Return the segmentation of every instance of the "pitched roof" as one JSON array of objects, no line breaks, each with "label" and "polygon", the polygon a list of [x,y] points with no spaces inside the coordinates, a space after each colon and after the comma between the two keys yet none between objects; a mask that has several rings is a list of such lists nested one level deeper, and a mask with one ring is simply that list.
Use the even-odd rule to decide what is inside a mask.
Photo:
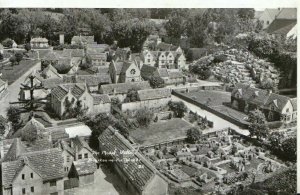
[{"label": "pitched roof", "polygon": [[13,134],[13,137],[21,137],[22,139],[23,135],[30,133],[28,132],[33,132],[34,134],[39,135],[43,133],[44,131],[45,133],[45,126],[33,117],[25,124],[25,126],[17,131]]},{"label": "pitched roof", "polygon": [[48,39],[40,37],[36,37],[38,38],[33,38],[29,41],[32,43],[35,42],[39,42],[48,43]]},{"label": "pitched roof", "polygon": [[86,175],[91,174],[92,174],[97,170],[97,166],[95,160],[90,158],[86,159],[83,159],[75,161],[73,161],[73,164],[77,172],[78,176]]},{"label": "pitched roof", "polygon": [[3,185],[8,187],[12,184],[14,179],[22,169],[26,165],[32,168],[37,174],[41,176],[44,181],[53,179],[64,178],[63,162],[63,158],[59,149],[54,148],[54,149],[45,150],[32,152],[28,152],[21,155],[18,159],[14,161],[6,162],[2,163],[2,177]]},{"label": "pitched roof", "polygon": [[167,43],[162,42],[157,45],[157,50],[162,51],[174,51],[179,47],[174,45]]},{"label": "pitched roof", "polygon": [[147,81],[143,81],[141,82],[137,82],[121,83],[111,84],[101,85],[101,87],[100,88],[103,94],[107,94],[110,95],[115,93],[118,94],[125,94],[127,93],[129,89],[135,88],[144,89],[149,89],[151,88],[149,82]]},{"label": "pitched roof", "polygon": [[294,111],[297,111],[297,98],[294,98],[290,99],[290,100],[293,107]]},{"label": "pitched roof", "polygon": [[111,103],[111,100],[107,94],[94,94],[92,95],[94,100],[94,105],[98,105],[102,102],[103,103]]},{"label": "pitched roof", "polygon": [[63,83],[63,78],[51,78],[47,79],[44,79],[42,82],[42,86],[47,89],[52,89],[56,87],[60,84]]},{"label": "pitched roof", "polygon": [[6,84],[8,82],[3,81],[0,77],[0,86],[2,86]]},{"label": "pitched roof", "polygon": [[66,84],[62,84],[53,89],[51,93],[53,95],[59,100],[63,99],[67,94],[69,91],[69,89],[73,96],[74,96],[77,98],[78,98],[84,93],[85,89],[85,84],[81,83],[68,83]]},{"label": "pitched roof", "polygon": [[57,77],[62,78],[62,76],[57,72],[56,68],[55,68],[50,64],[45,68],[43,69],[42,74],[46,75],[47,77],[49,73],[50,72],[54,73]]},{"label": "pitched roof", "polygon": [[157,71],[158,69],[158,73],[160,77],[168,77],[169,76],[168,73],[167,68],[158,68]]},{"label": "pitched roof", "polygon": [[22,143],[20,138],[16,138],[12,141],[14,142],[11,144],[9,149],[4,157],[3,161],[1,162],[13,161],[17,159],[20,155],[26,152],[27,152],[26,146]]},{"label": "pitched roof", "polygon": [[244,100],[255,104],[267,108],[272,104],[276,105],[275,106],[275,111],[280,112],[281,112],[285,105],[291,100],[291,104],[293,100],[286,96],[268,92],[267,90],[258,89],[245,84],[238,84],[233,90],[231,94],[232,96],[236,94],[238,91],[241,95],[241,98]]},{"label": "pitched roof", "polygon": [[83,36],[79,35],[81,36],[73,36],[73,37],[71,41],[71,42],[75,42],[76,44],[87,43],[94,43],[94,36]]},{"label": "pitched roof", "polygon": [[44,56],[41,58],[44,60],[50,61],[54,61],[58,60],[59,56],[56,54],[58,53],[56,53],[52,51],[53,52],[49,52]]},{"label": "pitched roof", "polygon": [[64,47],[63,52],[64,52],[70,56],[71,57],[83,57],[85,56],[84,49],[65,49]]},{"label": "pitched roof", "polygon": [[171,97],[171,90],[167,88],[158,88],[156,89],[151,89],[141,90],[137,91],[139,100],[142,101],[156,99],[166,98]]},{"label": "pitched roof", "polygon": [[59,143],[58,143],[62,150],[64,150],[68,152],[72,155],[75,155],[75,150],[69,146],[69,144],[64,140],[60,140]]},{"label": "pitched roof", "polygon": [[77,151],[79,151],[84,148],[92,152],[92,150],[89,146],[87,142],[85,141],[83,137],[75,136],[77,137],[72,138],[71,141],[74,145],[73,149],[74,148],[77,148]]},{"label": "pitched roof", "polygon": [[49,149],[53,148],[52,143],[49,139],[48,137],[44,137],[37,139],[32,142],[27,143],[27,150],[28,152],[39,151],[42,149],[43,150]]},{"label": "pitched roof", "polygon": [[167,69],[167,71],[169,78],[173,79],[178,78],[183,78],[184,76],[182,72],[180,70],[176,69]]},{"label": "pitched roof", "polygon": [[284,19],[293,20],[297,20],[297,8],[282,8],[278,14],[277,13],[276,19]]},{"label": "pitched roof", "polygon": [[153,76],[153,74],[157,69],[157,67],[155,67],[148,65],[143,65],[141,69],[141,74],[142,78],[147,80],[148,79],[152,76]]},{"label": "pitched roof", "polygon": [[272,19],[275,19],[276,15],[278,14],[280,10],[276,9],[272,9],[269,8],[265,9],[266,14]]},{"label": "pitched roof", "polygon": [[272,104],[276,105],[275,106],[275,111],[280,112],[281,112],[285,105],[287,104],[290,99],[289,97],[277,94],[271,93],[268,98],[265,104],[265,107],[267,107]]},{"label": "pitched roof", "polygon": [[96,74],[92,75],[75,75],[67,76],[69,75],[64,75],[63,79],[65,83],[86,83],[88,87],[89,86],[98,86],[100,84],[104,84],[111,83],[111,78],[109,74]]},{"label": "pitched roof", "polygon": [[115,155],[111,156],[114,159],[119,159],[115,163],[124,173],[134,186],[135,187],[140,190],[144,189],[145,187],[154,176],[157,171],[148,160],[143,157],[139,152],[135,150],[127,140],[120,134],[119,134],[117,130],[110,126],[98,137],[102,154],[105,154],[105,152],[116,152]]}]

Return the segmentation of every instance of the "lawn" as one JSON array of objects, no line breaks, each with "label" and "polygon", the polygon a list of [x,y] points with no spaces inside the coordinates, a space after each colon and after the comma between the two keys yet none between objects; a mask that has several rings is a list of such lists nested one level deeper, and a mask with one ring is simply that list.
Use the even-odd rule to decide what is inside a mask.
[{"label": "lawn", "polygon": [[150,126],[142,128],[137,129],[130,132],[130,136],[138,143],[145,146],[146,145],[158,144],[166,141],[186,136],[186,131],[192,127],[192,125],[186,121],[178,118],[173,118],[173,119],[150,124]]},{"label": "lawn", "polygon": [[195,176],[195,175],[198,171],[198,169],[196,168],[185,165],[182,165],[181,168],[181,170],[191,177]]},{"label": "lawn", "polygon": [[205,104],[209,106],[217,106],[221,105],[225,102],[230,102],[231,100],[231,94],[228,92],[219,91],[207,90],[198,90],[200,91],[196,91],[187,93],[182,93],[182,95],[184,95],[197,101],[200,103]]},{"label": "lawn", "polygon": [[25,73],[32,67],[37,63],[40,62],[37,60],[22,60],[19,65],[11,66],[7,66],[5,67],[1,70],[2,74],[2,78],[3,80],[7,80],[9,85],[13,83],[14,81],[20,77]]}]

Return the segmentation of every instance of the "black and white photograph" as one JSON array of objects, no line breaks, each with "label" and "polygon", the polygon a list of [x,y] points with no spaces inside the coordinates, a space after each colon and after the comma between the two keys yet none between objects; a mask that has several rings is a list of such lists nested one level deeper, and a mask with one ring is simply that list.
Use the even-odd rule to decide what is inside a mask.
[{"label": "black and white photograph", "polygon": [[292,195],[297,193],[297,7],[280,6],[219,8],[217,4],[213,7],[201,8],[121,8],[69,8],[56,5],[52,7],[4,7],[0,6],[0,171],[1,195],[198,195]]}]

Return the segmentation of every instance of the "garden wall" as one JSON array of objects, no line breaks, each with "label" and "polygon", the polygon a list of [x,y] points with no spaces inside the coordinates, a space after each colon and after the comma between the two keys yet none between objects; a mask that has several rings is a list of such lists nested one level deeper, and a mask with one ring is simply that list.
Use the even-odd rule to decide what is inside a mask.
[{"label": "garden wall", "polygon": [[248,124],[246,123],[244,123],[221,112],[214,110],[214,109],[203,104],[184,95],[176,91],[172,90],[172,94],[184,100],[201,108],[202,109],[206,110],[222,118],[223,119],[228,121],[242,128],[248,128]]}]

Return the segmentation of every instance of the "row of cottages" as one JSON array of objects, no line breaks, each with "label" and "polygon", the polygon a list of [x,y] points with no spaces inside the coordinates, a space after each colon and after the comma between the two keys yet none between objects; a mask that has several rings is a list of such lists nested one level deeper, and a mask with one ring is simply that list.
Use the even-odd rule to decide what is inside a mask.
[{"label": "row of cottages", "polygon": [[77,36],[73,36],[71,40],[71,45],[82,45],[86,46],[88,44],[96,44],[96,42],[94,40],[94,36],[84,36],[81,35]]},{"label": "row of cottages", "polygon": [[111,77],[112,83],[121,83],[134,82],[138,82],[142,81],[141,74],[138,62],[134,60],[135,61],[116,61],[112,60],[109,66],[109,72]]},{"label": "row of cottages", "polygon": [[95,73],[97,74],[89,75],[64,75],[63,80],[64,83],[86,83],[87,86],[89,90],[89,92],[98,92],[99,90],[99,86],[112,83],[111,82],[111,78],[109,74],[103,73]]},{"label": "row of cottages", "polygon": [[130,89],[151,89],[151,87],[148,81],[140,81],[142,82],[137,82],[121,83],[102,85],[100,86],[99,91],[100,94],[106,94],[111,98],[118,98],[121,102],[126,98],[127,94]]},{"label": "row of cottages", "polygon": [[130,194],[135,195],[164,195],[168,194],[168,184],[166,180],[153,165],[132,146],[129,141],[122,136],[117,130],[110,126],[98,137],[99,143],[99,151],[103,159],[111,159],[113,160],[112,164],[119,177],[126,187]]},{"label": "row of cottages", "polygon": [[152,110],[162,110],[167,107],[168,104],[171,99],[171,89],[167,88],[158,88],[156,89],[152,89],[138,90],[137,93],[138,98],[137,96],[138,101],[132,102],[123,103],[121,106],[121,111],[129,113],[134,114],[138,109],[145,108]]},{"label": "row of cottages", "polygon": [[141,53],[141,57],[143,61],[143,64],[146,65],[154,66],[159,68],[178,69],[186,69],[186,59],[184,54],[182,53],[184,52],[172,51],[152,51],[146,50]]},{"label": "row of cottages", "polygon": [[233,90],[231,94],[231,103],[232,107],[243,112],[247,113],[252,110],[257,109],[261,109],[264,113],[268,121],[281,121],[285,123],[289,123],[297,120],[297,102],[296,97],[292,99],[286,96],[275,94],[269,91],[256,88],[246,85],[242,84],[238,84]]},{"label": "row of cottages", "polygon": [[49,48],[48,39],[40,37],[35,37],[37,38],[32,38],[30,41],[31,48],[34,49],[45,49]]},{"label": "row of cottages", "polygon": [[147,65],[143,65],[143,66],[141,69],[141,75],[144,80],[148,80],[153,77],[158,77],[162,79],[163,79],[165,85],[174,85],[183,84],[186,82],[186,78],[183,74],[181,70],[175,69],[173,69],[159,68]]},{"label": "row of cottages", "polygon": [[64,114],[66,110],[66,104],[71,102],[74,107],[78,101],[80,101],[83,108],[85,108],[87,113],[95,113],[95,111],[105,112],[110,111],[110,103],[111,105],[110,98],[106,96],[108,95],[102,94],[104,95],[92,95],[89,93],[87,85],[82,83],[70,83],[66,84],[62,84],[53,89],[51,93],[51,106],[54,111],[58,116],[62,117]]}]

